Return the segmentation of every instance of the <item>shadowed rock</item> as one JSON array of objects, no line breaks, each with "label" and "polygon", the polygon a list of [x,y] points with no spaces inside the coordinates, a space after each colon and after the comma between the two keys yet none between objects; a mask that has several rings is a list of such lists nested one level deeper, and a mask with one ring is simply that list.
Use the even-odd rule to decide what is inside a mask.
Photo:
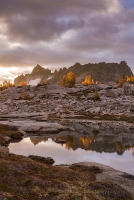
[{"label": "shadowed rock", "polygon": [[53,165],[54,161],[55,162],[51,157],[47,157],[47,158],[39,156],[29,155],[28,157],[35,161],[45,164],[49,165]]}]

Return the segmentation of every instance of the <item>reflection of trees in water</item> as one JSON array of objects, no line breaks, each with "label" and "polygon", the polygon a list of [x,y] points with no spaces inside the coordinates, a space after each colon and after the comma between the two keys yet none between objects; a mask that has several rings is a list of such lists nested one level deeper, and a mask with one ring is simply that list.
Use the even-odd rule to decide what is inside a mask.
[{"label": "reflection of trees in water", "polygon": [[[125,151],[130,150],[132,149],[132,146],[130,145],[126,146],[122,146],[124,145],[120,142],[112,142],[112,141],[109,143],[108,143],[105,141],[98,141],[93,138],[94,137],[89,137],[84,136],[80,137],[80,139],[84,147],[89,150],[95,150],[97,152],[117,152],[118,155],[122,155]],[[134,149],[133,147],[132,153],[133,157],[134,155]]]},{"label": "reflection of trees in water", "polygon": [[132,148],[132,146],[130,145],[123,147],[125,150],[131,150]]},{"label": "reflection of trees in water", "polygon": [[31,137],[30,139],[33,144],[36,145],[41,142],[43,142],[41,141],[45,142],[49,139],[47,138],[43,138],[35,137]]},{"label": "reflection of trees in water", "polygon": [[81,140],[83,144],[86,149],[89,147],[89,143],[90,144],[94,141],[92,140],[94,139],[85,137],[80,137],[80,141]]},{"label": "reflection of trees in water", "polygon": [[122,155],[122,151],[123,147],[121,142],[116,142],[116,150],[120,156],[121,153]]},{"label": "reflection of trees in water", "polygon": [[[132,156],[134,156],[134,146],[129,145],[129,142],[128,144],[127,146],[121,142],[122,141],[118,142],[114,141],[114,140],[116,136],[104,135],[103,136],[98,138],[98,131],[93,131],[91,136],[89,137],[84,135],[79,138],[76,134],[76,136],[68,135],[64,136],[64,135],[57,137],[56,139],[66,140],[66,144],[61,143],[59,144],[68,150],[77,150],[78,148],[95,151],[100,153],[104,152],[111,153],[117,152],[118,155],[122,155],[126,150],[131,150],[132,148]],[[45,142],[49,139],[47,138],[31,137],[30,139],[33,144],[36,145],[41,142]],[[53,141],[54,143],[54,139],[52,139]],[[129,137],[128,140],[129,141]]]},{"label": "reflection of trees in water", "polygon": [[124,145],[120,142],[116,142],[116,150],[118,155],[122,155],[122,152],[125,151],[129,150],[133,147],[130,145],[126,146],[122,146]]},{"label": "reflection of trees in water", "polygon": [[132,150],[132,157],[134,157],[134,147]]},{"label": "reflection of trees in water", "polygon": [[[92,137],[88,137],[84,136],[80,137],[80,139],[82,143],[86,150],[88,149],[89,150],[95,150],[97,152],[109,152],[107,153],[117,152],[118,155],[122,155],[125,151],[130,150],[132,149],[132,146],[130,145],[125,146],[120,142],[112,142],[112,139],[111,142],[108,142],[104,140],[105,141],[97,141],[97,138],[98,134],[93,135]],[[134,155],[134,149],[133,147],[132,153],[133,157]]]},{"label": "reflection of trees in water", "polygon": [[74,140],[73,141],[73,136],[69,135],[66,137],[66,142],[65,147],[66,149],[71,150],[72,149]]},{"label": "reflection of trees in water", "polygon": [[86,149],[90,146],[88,145],[96,141],[97,137],[99,132],[95,130],[93,130],[92,135],[92,137],[86,137],[84,136],[80,137],[80,139],[82,142],[82,143]]},{"label": "reflection of trees in water", "polygon": [[61,137],[57,137],[56,139],[65,140],[67,138],[64,136],[59,136]]},{"label": "reflection of trees in water", "polygon": [[116,151],[118,155],[122,155],[125,151],[133,149],[132,148],[132,146],[131,145],[125,146],[120,142],[116,142]]},{"label": "reflection of trees in water", "polygon": [[[73,146],[74,142],[74,137],[70,135],[66,135],[68,136],[62,136],[55,138],[57,139],[66,140],[65,148],[68,150],[71,150]],[[62,144],[61,144],[62,146],[64,145]]]}]

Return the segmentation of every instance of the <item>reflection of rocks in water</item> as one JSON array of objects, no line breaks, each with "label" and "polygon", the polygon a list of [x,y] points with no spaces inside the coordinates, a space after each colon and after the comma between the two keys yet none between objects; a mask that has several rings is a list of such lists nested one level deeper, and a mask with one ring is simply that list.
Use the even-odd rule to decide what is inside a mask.
[{"label": "reflection of rocks in water", "polygon": [[[108,143],[103,140],[104,141],[99,141],[92,139],[94,138],[81,137],[79,141],[76,142],[79,143],[79,148],[88,150],[95,151],[100,153],[104,152],[111,153],[117,152],[118,155],[122,155],[124,153],[125,149],[123,149],[121,144],[120,148],[121,146],[121,148],[116,149],[118,148],[116,148],[116,143],[112,142],[110,143]],[[76,150],[78,148],[75,144],[75,147],[72,149]],[[81,143],[79,142],[80,140],[81,142]]]},{"label": "reflection of rocks in water", "polygon": [[[66,135],[68,136],[61,136],[56,138],[56,139],[65,140],[66,140],[65,148],[68,150],[71,150],[74,144],[74,140],[73,142],[74,138],[74,137],[70,135]],[[62,146],[64,145],[62,144],[61,144]]]},{"label": "reflection of rocks in water", "polygon": [[43,138],[35,137],[31,137],[30,139],[33,144],[36,145],[41,142],[45,142],[49,139],[47,138]]},{"label": "reflection of rocks in water", "polygon": [[93,137],[95,140],[96,140],[98,136],[99,132],[100,131],[94,130],[92,131]]},{"label": "reflection of rocks in water", "polygon": [[86,137],[84,136],[80,137],[80,139],[82,142],[85,148],[88,149],[90,143],[91,144],[92,143],[97,139],[98,135],[99,132],[95,130],[93,131],[92,132],[92,137]]},{"label": "reflection of rocks in water", "polygon": [[75,150],[78,148],[100,152],[107,152],[112,153],[117,152],[117,154],[122,155],[125,151],[130,149],[134,146],[134,142],[133,127],[130,128],[130,126],[123,124],[119,122],[107,122],[103,121],[103,124],[101,121],[87,122],[86,120],[84,121],[80,120],[82,121],[71,121],[73,122],[68,121],[64,122],[67,125],[73,127],[80,136],[76,138],[74,134],[74,140],[73,144],[72,149]]},{"label": "reflection of rocks in water", "polygon": [[[82,141],[83,145],[86,149],[86,150],[90,150],[102,153],[103,152],[114,153],[115,151],[118,155],[122,155],[126,150],[129,150],[133,147],[130,144],[126,146],[123,145],[123,143],[114,141],[114,137],[112,136],[106,136],[102,139],[104,140],[99,141],[95,140],[92,138],[81,137],[80,140]],[[88,146],[87,144],[88,142]]]},{"label": "reflection of rocks in water", "polygon": [[67,121],[60,123],[63,125],[65,125],[74,128],[77,133],[84,134],[92,134],[94,130],[99,132],[99,134],[116,134],[116,135],[121,134],[130,134],[134,133],[134,128],[129,126],[128,124],[126,125],[124,121],[124,124],[123,124],[119,122],[112,122],[98,121],[94,121],[90,122],[85,120],[86,121],[81,121],[83,120],[79,121]]},{"label": "reflection of rocks in water", "polygon": [[[113,134],[100,134],[99,131],[95,130],[94,130],[91,132],[92,133],[87,135],[83,134],[72,133],[73,135],[66,134],[66,132],[60,135],[55,138],[52,138],[53,142],[55,142],[55,139],[66,140],[66,144],[57,144],[63,146],[65,149],[70,150],[76,150],[79,148],[84,149],[88,151],[95,151],[100,153],[104,152],[111,153],[115,153],[115,151],[118,155],[122,155],[126,150],[130,150],[133,146],[134,148],[134,139],[132,135],[128,135],[128,136],[120,134],[117,135]],[[47,138],[31,137],[30,139],[33,144],[36,145],[41,142],[45,142],[49,139]],[[134,151],[133,149],[132,155],[134,156]]]},{"label": "reflection of rocks in water", "polygon": [[22,142],[20,141],[24,139],[13,139],[9,141],[11,142],[9,143],[19,143]]},{"label": "reflection of rocks in water", "polygon": [[[91,137],[84,136],[84,135],[80,137],[76,136],[66,135],[68,136],[61,136],[57,138],[60,139],[64,139],[67,141],[65,145],[65,148],[69,150],[76,150],[79,148],[87,150],[90,150],[95,151],[101,153],[103,152],[112,153],[116,152],[118,155],[122,155],[126,150],[129,150],[133,147],[129,144],[131,144],[129,136],[126,140],[126,136],[124,141],[124,136],[120,137],[120,142],[116,137],[118,136],[112,135],[99,135],[97,131],[96,133],[93,132],[91,136]],[[126,146],[123,144],[127,144]]]}]

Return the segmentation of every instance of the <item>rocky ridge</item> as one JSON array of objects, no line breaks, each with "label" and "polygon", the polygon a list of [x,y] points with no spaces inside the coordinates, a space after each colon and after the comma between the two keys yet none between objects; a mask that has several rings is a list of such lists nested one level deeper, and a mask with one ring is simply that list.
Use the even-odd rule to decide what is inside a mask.
[{"label": "rocky ridge", "polygon": [[56,84],[61,82],[63,76],[67,74],[68,72],[73,71],[76,75],[76,82],[78,83],[82,83],[82,82],[85,78],[87,75],[91,75],[92,77],[95,81],[103,82],[109,82],[114,81],[112,82],[117,82],[120,77],[125,78],[125,76],[132,76],[133,74],[130,68],[125,61],[121,61],[118,65],[118,63],[107,63],[103,62],[92,64],[94,63],[90,63],[83,65],[79,64],[81,63],[76,63],[76,64],[68,68],[60,68],[59,70],[55,70],[54,74],[51,70],[47,69],[45,69],[39,65],[36,66],[31,73],[32,74],[21,75],[16,78],[15,78],[14,82],[16,86],[20,84],[20,82],[24,81],[28,83],[29,83],[30,80],[33,80],[39,78],[41,79],[41,82],[46,82],[47,80],[47,83]]}]

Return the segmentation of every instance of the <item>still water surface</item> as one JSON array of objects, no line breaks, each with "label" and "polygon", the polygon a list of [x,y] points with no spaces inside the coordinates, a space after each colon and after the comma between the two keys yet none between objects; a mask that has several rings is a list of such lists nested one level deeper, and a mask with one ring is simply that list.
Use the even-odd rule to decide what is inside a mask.
[{"label": "still water surface", "polygon": [[114,168],[128,173],[134,175],[134,148],[130,146],[125,147],[119,142],[114,143],[116,142],[97,141],[96,138],[90,138],[83,136],[84,137],[72,136],[68,136],[66,137],[67,143],[65,144],[58,144],[54,142],[54,139],[48,138],[33,137],[29,138],[25,138],[19,142],[17,143],[10,143],[9,148],[11,153],[13,153],[27,156],[30,155],[35,155],[47,157],[52,157],[55,161],[55,165],[60,164],[70,164],[78,162],[95,162],[104,164],[110,166]]},{"label": "still water surface", "polygon": [[66,144],[58,144],[54,142],[54,139],[48,138],[31,137],[25,138],[19,142],[17,143],[10,143],[9,148],[11,153],[28,156],[29,155],[35,155],[47,157],[52,157],[55,161],[55,165],[60,164],[70,164],[78,162],[95,162],[104,164],[110,166],[114,168],[134,175],[134,149],[131,145],[129,146],[123,146],[121,142],[116,142],[97,141],[96,138],[90,138],[83,136],[80,137],[76,136],[68,135],[66,138],[62,137],[62,139],[66,139]]}]

